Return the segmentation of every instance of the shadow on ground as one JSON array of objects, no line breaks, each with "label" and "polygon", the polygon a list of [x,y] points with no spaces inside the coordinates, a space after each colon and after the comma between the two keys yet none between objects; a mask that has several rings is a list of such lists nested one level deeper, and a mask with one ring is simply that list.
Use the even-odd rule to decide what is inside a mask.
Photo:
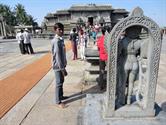
[{"label": "shadow on ground", "polygon": [[[96,86],[92,86],[91,88],[86,89],[83,91],[70,95],[69,98],[64,101],[64,103],[68,104],[69,103],[79,100],[86,97],[86,94],[96,94],[94,93],[101,94],[103,93],[107,90],[100,90],[98,86],[99,85],[94,85]],[[161,115],[160,114],[161,112],[165,112],[166,114],[166,102],[164,102],[161,104],[161,108],[158,104],[155,104],[155,116]]]},{"label": "shadow on ground", "polygon": [[166,101],[162,103],[161,108],[165,113],[166,111]]},{"label": "shadow on ground", "polygon": [[107,90],[100,90],[98,86],[99,85],[96,85],[88,89],[86,89],[83,91],[70,95],[68,99],[64,101],[64,103],[68,104],[66,103],[71,103],[72,102],[86,97],[86,94],[93,94],[98,93],[99,94],[100,93],[101,94],[105,92]]},{"label": "shadow on ground", "polygon": [[156,116],[160,115],[161,111],[162,113],[165,112],[166,114],[166,102],[164,102],[161,104],[161,108],[158,104],[155,104],[155,116]]}]

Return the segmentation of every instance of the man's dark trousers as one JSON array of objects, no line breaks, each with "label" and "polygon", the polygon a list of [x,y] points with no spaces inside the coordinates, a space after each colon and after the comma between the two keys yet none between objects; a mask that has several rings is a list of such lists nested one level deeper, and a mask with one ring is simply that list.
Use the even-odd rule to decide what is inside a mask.
[{"label": "man's dark trousers", "polygon": [[64,76],[63,77],[62,71],[54,71],[55,73],[55,100],[56,104],[57,104],[61,103],[61,99],[63,96],[63,90]]}]

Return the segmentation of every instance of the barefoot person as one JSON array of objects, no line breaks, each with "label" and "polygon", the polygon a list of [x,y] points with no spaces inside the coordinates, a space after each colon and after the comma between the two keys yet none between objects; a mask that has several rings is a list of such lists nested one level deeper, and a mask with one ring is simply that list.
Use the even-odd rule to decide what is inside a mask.
[{"label": "barefoot person", "polygon": [[55,75],[56,86],[55,89],[55,99],[57,106],[61,108],[65,108],[65,104],[62,101],[62,100],[68,98],[64,96],[63,95],[63,88],[64,78],[67,74],[66,70],[65,69],[67,63],[66,58],[65,48],[64,39],[62,38],[64,30],[64,28],[63,24],[59,23],[56,23],[54,26],[55,37],[54,38],[51,42],[52,46],[52,58],[53,68]]}]

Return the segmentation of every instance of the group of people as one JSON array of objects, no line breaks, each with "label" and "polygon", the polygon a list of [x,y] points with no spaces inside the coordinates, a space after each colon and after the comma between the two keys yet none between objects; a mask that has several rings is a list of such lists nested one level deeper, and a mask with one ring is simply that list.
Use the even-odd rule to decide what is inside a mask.
[{"label": "group of people", "polygon": [[17,41],[18,41],[21,54],[34,54],[34,53],[31,43],[31,35],[28,30],[27,27],[23,32],[23,29],[19,30],[21,29],[18,30],[16,37]]},{"label": "group of people", "polygon": [[80,53],[82,61],[83,60],[85,59],[85,49],[87,46],[87,44],[89,40],[88,36],[86,32],[87,31],[85,31],[82,29],[81,29],[78,31],[76,31],[76,28],[73,28],[70,34],[70,38],[69,39],[71,42],[73,54],[73,60],[74,60],[78,59],[78,53],[77,48],[80,48]]},{"label": "group of people", "polygon": [[[78,50],[77,50],[79,47],[81,59],[84,60],[85,58],[85,48],[87,47],[87,43],[88,44],[90,39],[92,39],[94,44],[95,46],[97,42],[97,41],[102,34],[101,29],[102,29],[99,25],[96,25],[92,27],[91,25],[89,28],[79,27],[81,28],[73,28],[70,33],[70,37],[69,39],[71,42],[73,53],[73,60],[79,59],[78,58]],[[105,30],[107,29],[109,28],[105,28]]]},{"label": "group of people", "polygon": [[[54,25],[54,29],[55,35],[52,41],[51,40],[52,50],[52,65],[55,75],[55,83],[56,81],[55,88],[55,101],[58,107],[63,108],[64,108],[67,106],[61,101],[68,98],[67,96],[64,96],[63,89],[63,85],[65,77],[66,76],[67,76],[66,66],[67,64],[65,46],[63,37],[64,29],[64,25],[61,23],[57,23]],[[85,59],[85,55],[84,54],[86,45],[87,45],[88,40],[86,32],[82,29],[80,29],[77,33],[77,29],[75,28],[73,28],[71,33],[70,35],[70,39],[72,44],[73,56],[73,60],[75,60],[78,58],[77,55],[77,46],[81,47],[80,48],[81,55],[81,59]],[[105,50],[104,44],[104,40],[105,32],[110,32],[110,29],[108,28],[102,27],[104,28],[101,28],[102,35],[96,39],[100,55],[100,83],[99,85],[102,90],[104,87],[103,79],[104,73],[105,68],[107,59],[107,54]]]}]

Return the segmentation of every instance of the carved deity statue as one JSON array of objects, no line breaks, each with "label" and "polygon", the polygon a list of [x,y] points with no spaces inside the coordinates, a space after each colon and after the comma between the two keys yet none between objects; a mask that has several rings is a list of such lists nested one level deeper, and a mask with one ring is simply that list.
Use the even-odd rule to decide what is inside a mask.
[{"label": "carved deity statue", "polygon": [[139,37],[142,28],[139,26],[133,26],[128,28],[127,28],[125,32],[125,37],[120,41],[119,42],[119,64],[123,64],[119,66],[121,67],[120,68],[119,73],[121,74],[120,77],[119,85],[117,87],[121,92],[119,93],[118,91],[118,94],[122,94],[119,99],[121,100],[122,104],[125,104],[125,94],[126,86],[128,86],[127,91],[127,104],[131,104],[131,97],[133,92],[134,84],[135,81],[139,70],[139,66],[138,59],[140,54],[140,50],[142,41]]}]

